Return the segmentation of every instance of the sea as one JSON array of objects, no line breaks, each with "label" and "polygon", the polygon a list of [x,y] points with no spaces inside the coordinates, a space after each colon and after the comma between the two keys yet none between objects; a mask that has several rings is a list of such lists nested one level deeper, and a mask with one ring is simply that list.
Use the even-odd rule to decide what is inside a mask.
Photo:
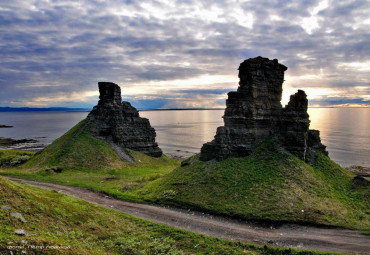
[{"label": "sea", "polygon": [[[310,129],[318,129],[321,133],[322,143],[326,145],[330,157],[336,162],[344,167],[355,165],[370,167],[370,108],[309,108],[308,112],[311,120]],[[198,153],[203,144],[212,140],[218,127],[223,125],[223,117],[224,110],[158,110],[154,111],[140,111],[140,116],[149,119],[157,134],[156,140],[164,153],[171,157],[183,159]],[[21,149],[37,151],[43,148],[65,133],[76,124],[87,116],[89,112],[0,112],[0,125],[14,126],[10,128],[0,128],[0,137],[5,138],[38,140],[36,142],[20,144],[4,149]]]}]

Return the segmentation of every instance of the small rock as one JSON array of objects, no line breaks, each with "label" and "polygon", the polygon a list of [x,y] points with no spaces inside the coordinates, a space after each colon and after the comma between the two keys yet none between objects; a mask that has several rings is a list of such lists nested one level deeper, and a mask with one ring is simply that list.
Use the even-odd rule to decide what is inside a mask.
[{"label": "small rock", "polygon": [[51,170],[52,170],[56,173],[60,173],[64,170],[62,168],[58,167],[54,168],[51,168]]},{"label": "small rock", "polygon": [[306,211],[302,210],[300,211],[303,213]]},{"label": "small rock", "polygon": [[273,244],[275,242],[271,240],[268,241],[269,244]]},{"label": "small rock", "polygon": [[14,232],[15,234],[23,236],[27,236],[29,234],[23,229],[15,229]]},{"label": "small rock", "polygon": [[181,163],[181,167],[187,166],[190,165],[190,162],[186,160],[187,161],[182,161]]},{"label": "small rock", "polygon": [[21,243],[25,245],[26,243],[27,245],[27,240],[21,240]]},{"label": "small rock", "polygon": [[21,213],[15,212],[10,214],[11,216],[21,220],[23,223],[27,223],[27,221],[23,216]]},{"label": "small rock", "polygon": [[365,187],[369,186],[369,182],[365,177],[361,176],[355,176],[352,180],[352,188]]},{"label": "small rock", "polygon": [[2,206],[1,209],[7,210],[11,210],[11,207],[6,205],[4,206]]}]

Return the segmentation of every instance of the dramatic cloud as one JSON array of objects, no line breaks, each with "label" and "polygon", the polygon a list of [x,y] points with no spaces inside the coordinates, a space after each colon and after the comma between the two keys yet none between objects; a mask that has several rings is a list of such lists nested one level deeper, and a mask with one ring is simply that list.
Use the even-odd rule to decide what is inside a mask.
[{"label": "dramatic cloud", "polygon": [[90,107],[96,104],[98,98],[97,81],[113,81],[121,86],[124,98],[140,108],[213,107],[223,107],[227,91],[236,90],[238,84],[237,67],[244,59],[260,55],[269,58],[276,58],[288,67],[284,87],[283,103],[287,102],[289,95],[299,89],[305,89],[312,105],[370,105],[370,0],[347,1],[312,0],[302,1],[263,0],[240,1],[234,0],[207,1],[183,0],[120,1],[114,0],[45,0],[11,1],[0,0],[0,106],[59,106]]}]

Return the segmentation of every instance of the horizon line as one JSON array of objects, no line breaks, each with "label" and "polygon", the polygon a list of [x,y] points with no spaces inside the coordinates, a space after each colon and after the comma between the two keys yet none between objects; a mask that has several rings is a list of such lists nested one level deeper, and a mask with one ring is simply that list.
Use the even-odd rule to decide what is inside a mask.
[{"label": "horizon line", "polygon": [[[86,107],[88,108],[80,107],[26,107],[15,107],[3,106],[5,107],[0,107],[0,112],[25,112],[30,111],[28,112],[35,111],[71,111],[80,112],[91,111],[93,107]],[[186,110],[225,110],[225,108],[139,108],[136,110],[141,111],[165,111]],[[308,108],[370,108],[370,104],[369,106],[308,106]]]}]

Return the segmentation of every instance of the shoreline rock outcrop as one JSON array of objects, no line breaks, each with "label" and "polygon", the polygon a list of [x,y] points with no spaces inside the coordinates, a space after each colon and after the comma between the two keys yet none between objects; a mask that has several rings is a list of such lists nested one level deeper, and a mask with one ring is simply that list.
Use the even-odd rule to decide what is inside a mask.
[{"label": "shoreline rock outcrop", "polygon": [[124,150],[126,148],[141,152],[152,157],[160,157],[162,154],[162,150],[160,149],[155,141],[156,133],[153,127],[151,127],[149,120],[145,118],[141,118],[138,111],[127,101],[122,102],[121,94],[121,90],[118,85],[111,82],[98,82],[99,87],[100,99],[98,103],[89,114],[87,118],[93,136],[105,139],[116,152],[122,151],[120,157],[125,157]]},{"label": "shoreline rock outcrop", "polygon": [[326,146],[322,145],[318,130],[309,130],[309,125],[310,121],[307,112],[308,102],[307,97],[304,91],[300,90],[295,94],[291,96],[288,104],[284,109],[281,104],[282,90],[282,85],[284,81],[284,73],[288,67],[278,63],[278,59],[270,60],[266,58],[257,57],[246,60],[240,64],[239,71],[239,76],[240,80],[237,92],[229,92],[224,115],[224,126],[218,127],[214,140],[208,143],[205,143],[201,149],[200,160],[206,161],[214,159],[220,161],[232,157],[240,157],[249,155],[257,144],[271,135],[277,136],[284,148],[291,153],[305,161],[306,155],[312,149],[318,149],[327,155]]}]

